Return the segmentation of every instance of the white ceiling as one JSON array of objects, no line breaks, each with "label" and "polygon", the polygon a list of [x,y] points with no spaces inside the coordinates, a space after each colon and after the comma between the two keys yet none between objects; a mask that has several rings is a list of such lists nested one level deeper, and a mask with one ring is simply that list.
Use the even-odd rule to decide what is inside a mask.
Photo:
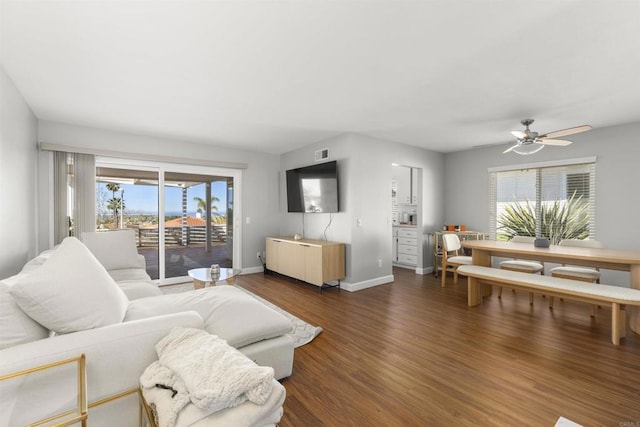
[{"label": "white ceiling", "polygon": [[[1,63],[39,119],[279,154],[345,132],[355,132],[444,152],[458,151],[481,145],[514,142],[508,131],[523,128],[519,122],[526,117],[537,119],[531,129],[542,133],[584,124],[601,127],[640,121],[640,0],[536,1],[508,0],[358,1],[341,0],[241,1],[1,1]],[[569,138],[579,142],[580,134]]]}]

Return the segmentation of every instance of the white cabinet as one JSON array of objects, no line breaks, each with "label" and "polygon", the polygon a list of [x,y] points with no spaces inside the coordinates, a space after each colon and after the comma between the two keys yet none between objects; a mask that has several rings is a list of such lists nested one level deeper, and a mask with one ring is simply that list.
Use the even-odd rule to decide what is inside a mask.
[{"label": "white cabinet", "polygon": [[416,168],[411,168],[411,185],[410,196],[411,202],[409,203],[416,204],[418,203],[418,169]]},{"label": "white cabinet", "polygon": [[411,168],[401,166],[394,168],[395,175],[394,177],[397,184],[397,193],[396,200],[398,204],[406,204],[411,203],[412,198],[411,193]]},{"label": "white cabinet", "polygon": [[414,267],[417,266],[418,246],[417,232],[416,228],[398,227],[393,227],[393,263],[395,264]]},{"label": "white cabinet", "polygon": [[396,183],[396,203],[401,204],[418,204],[418,169],[408,167],[400,166],[394,168],[394,180]]},{"label": "white cabinet", "polygon": [[392,263],[396,263],[397,261],[397,229],[396,227],[392,227]]}]

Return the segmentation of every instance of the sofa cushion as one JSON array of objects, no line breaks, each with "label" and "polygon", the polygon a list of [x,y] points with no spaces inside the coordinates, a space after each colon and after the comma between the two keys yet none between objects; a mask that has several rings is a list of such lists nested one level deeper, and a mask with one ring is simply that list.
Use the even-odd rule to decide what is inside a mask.
[{"label": "sofa cushion", "polygon": [[144,281],[125,281],[123,282],[118,282],[117,284],[125,294],[130,301],[137,299],[153,296],[163,295],[162,291],[155,284]]},{"label": "sofa cushion", "polygon": [[130,302],[124,321],[135,320],[154,316],[182,311],[193,310],[198,312],[204,320],[205,330],[227,341],[229,345],[238,348],[263,340],[277,337],[290,332],[292,327],[290,321],[284,316],[244,292],[230,285],[218,285],[218,286],[179,293],[139,299]]},{"label": "sofa cushion", "polygon": [[132,300],[146,297],[159,295],[163,294],[159,288],[151,279],[144,269],[140,268],[128,268],[108,271],[109,274],[120,287],[123,291],[129,300]]},{"label": "sofa cushion", "polygon": [[73,237],[67,237],[48,260],[38,269],[28,274],[18,276],[15,285],[11,287],[10,292],[19,306],[32,318],[49,329],[62,334],[109,325],[121,322],[125,314],[128,301],[126,296],[100,263],[80,241]]},{"label": "sofa cushion", "polygon": [[140,268],[128,268],[125,269],[108,270],[109,275],[118,283],[128,281],[132,281],[153,283],[150,277],[146,272],[146,271]]},{"label": "sofa cushion", "polygon": [[10,281],[14,279],[12,277],[0,282],[0,349],[2,349],[29,342],[49,337],[49,330],[48,330],[30,317],[17,305],[14,299],[10,294]]},{"label": "sofa cushion", "polygon": [[107,270],[113,270],[133,268],[139,268],[139,264],[135,238],[135,231],[131,229],[102,232],[82,232],[82,241],[104,267]]}]

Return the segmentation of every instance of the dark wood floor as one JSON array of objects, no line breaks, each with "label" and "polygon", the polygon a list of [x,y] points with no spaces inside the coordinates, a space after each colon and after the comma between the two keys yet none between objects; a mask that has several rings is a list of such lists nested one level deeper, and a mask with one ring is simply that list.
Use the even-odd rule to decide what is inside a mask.
[{"label": "dark wood floor", "polygon": [[324,330],[313,342],[295,350],[293,375],[282,381],[287,391],[281,427],[299,426],[553,426],[561,415],[585,426],[640,426],[640,337],[629,330],[619,347],[610,343],[610,311],[605,308],[599,309],[595,319],[590,318],[588,305],[556,300],[553,311],[549,310],[543,297],[536,296],[534,306],[529,306],[527,294],[505,290],[501,300],[494,294],[479,307],[467,308],[465,279],[455,286],[449,276],[446,289],[432,275],[420,276],[409,270],[394,269],[395,283],[352,293],[331,288],[320,294],[317,288],[275,275],[252,274],[239,277],[238,284]]}]

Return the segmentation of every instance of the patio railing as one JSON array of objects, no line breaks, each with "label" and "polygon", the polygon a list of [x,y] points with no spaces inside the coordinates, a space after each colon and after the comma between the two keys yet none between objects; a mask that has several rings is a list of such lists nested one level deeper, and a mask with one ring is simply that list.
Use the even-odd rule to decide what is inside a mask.
[{"label": "patio railing", "polygon": [[[157,226],[152,228],[134,228],[136,231],[136,242],[139,247],[158,246],[159,240],[158,238],[159,234]],[[187,245],[192,244],[205,244],[206,240],[206,226],[191,226],[185,228]],[[165,245],[182,245],[183,240],[182,227],[167,227],[165,230]],[[211,243],[226,243],[226,232],[227,228],[226,224],[212,224]]]}]

